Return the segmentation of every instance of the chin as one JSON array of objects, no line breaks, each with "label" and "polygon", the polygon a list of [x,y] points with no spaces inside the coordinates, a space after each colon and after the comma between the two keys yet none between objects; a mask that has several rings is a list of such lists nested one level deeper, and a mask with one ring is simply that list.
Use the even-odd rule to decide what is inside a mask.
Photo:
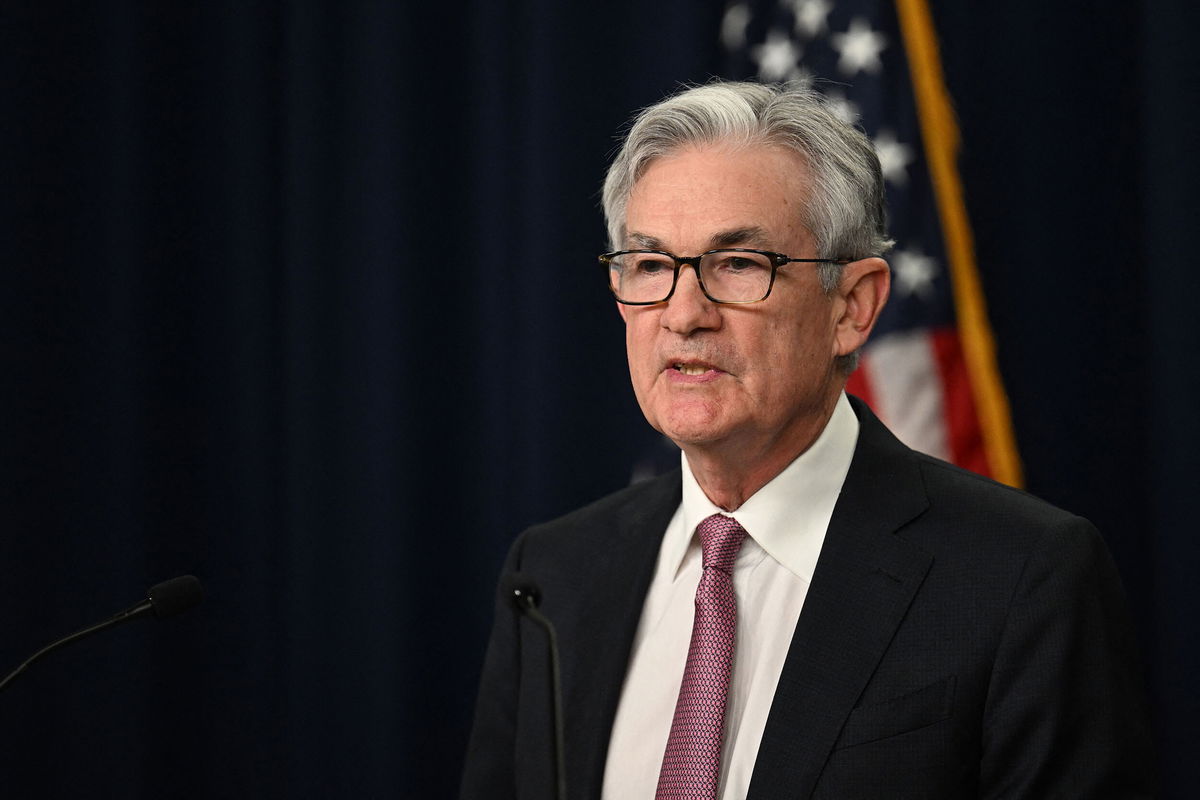
[{"label": "chin", "polygon": [[682,418],[676,417],[666,420],[664,424],[654,426],[662,433],[680,446],[687,444],[698,445],[721,439],[725,428],[717,420],[710,417],[698,418]]}]

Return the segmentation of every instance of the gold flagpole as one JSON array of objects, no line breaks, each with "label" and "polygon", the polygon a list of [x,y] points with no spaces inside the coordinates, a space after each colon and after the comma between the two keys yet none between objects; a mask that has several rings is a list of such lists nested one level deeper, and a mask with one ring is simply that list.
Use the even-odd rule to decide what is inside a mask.
[{"label": "gold flagpole", "polygon": [[897,13],[909,64],[923,140],[946,245],[960,337],[989,467],[997,480],[1013,486],[1022,486],[1023,476],[1012,427],[1009,404],[995,360],[995,346],[976,266],[973,237],[966,210],[957,161],[960,136],[942,71],[936,34],[926,0],[896,0]]}]

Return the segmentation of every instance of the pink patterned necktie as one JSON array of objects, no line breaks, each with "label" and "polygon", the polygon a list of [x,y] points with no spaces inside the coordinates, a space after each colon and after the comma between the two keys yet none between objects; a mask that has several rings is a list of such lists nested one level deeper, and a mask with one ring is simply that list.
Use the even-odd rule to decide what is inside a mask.
[{"label": "pink patterned necktie", "polygon": [[703,545],[703,569],[695,598],[695,617],[688,655],[655,796],[656,800],[715,800],[721,763],[726,703],[733,662],[737,613],[731,573],[736,556],[747,533],[736,520],[715,513],[701,522],[696,529]]}]

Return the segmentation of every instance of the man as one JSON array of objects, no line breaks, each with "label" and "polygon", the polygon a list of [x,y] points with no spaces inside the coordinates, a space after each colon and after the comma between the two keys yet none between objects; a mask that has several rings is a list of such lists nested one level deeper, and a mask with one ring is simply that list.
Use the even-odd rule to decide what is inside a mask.
[{"label": "man", "polygon": [[[603,199],[614,252],[603,256],[623,316],[632,385],[647,420],[682,448],[682,468],[522,534],[504,569],[531,577],[543,590],[542,612],[557,625],[564,701],[566,779],[572,798],[1136,797],[1148,795],[1149,747],[1131,633],[1116,572],[1092,525],[1026,495],[907,449],[842,387],[889,294],[880,166],[865,136],[838,121],[816,93],[803,88],[717,83],[683,92],[641,113],[608,173]],[[487,656],[463,784],[465,798],[551,797],[554,779],[546,641],[502,592]]]}]

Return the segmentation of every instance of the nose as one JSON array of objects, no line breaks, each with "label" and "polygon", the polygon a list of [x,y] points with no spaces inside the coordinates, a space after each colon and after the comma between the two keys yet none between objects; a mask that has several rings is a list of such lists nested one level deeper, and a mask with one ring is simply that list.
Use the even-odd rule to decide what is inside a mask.
[{"label": "nose", "polygon": [[662,325],[673,332],[682,335],[688,335],[698,330],[715,329],[720,326],[720,314],[716,304],[707,298],[702,291],[695,266],[689,264],[681,267],[674,292],[662,312],[660,319]]}]

